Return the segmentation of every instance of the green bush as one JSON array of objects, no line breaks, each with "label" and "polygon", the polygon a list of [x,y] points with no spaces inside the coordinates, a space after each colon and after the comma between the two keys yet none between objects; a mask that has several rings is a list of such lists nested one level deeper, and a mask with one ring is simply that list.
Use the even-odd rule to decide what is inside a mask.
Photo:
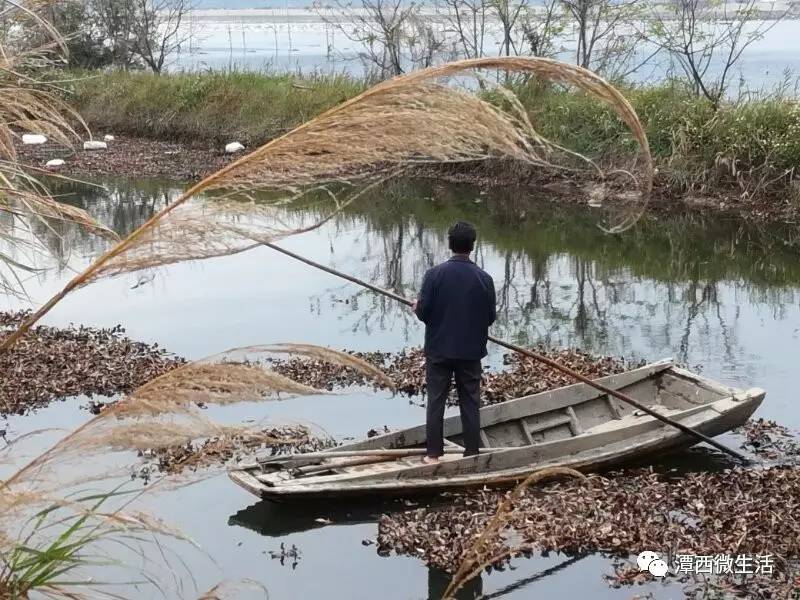
[{"label": "green bush", "polygon": [[[627,87],[622,90],[638,114],[645,128],[654,159],[670,185],[681,189],[725,183],[753,191],[758,184],[784,185],[791,178],[791,173],[800,163],[800,108],[794,100],[774,98],[756,99],[736,104],[722,104],[717,111],[707,100],[694,96],[678,83],[667,83],[656,86]],[[585,94],[527,84],[516,91],[538,131],[546,137],[599,162],[611,162],[635,152],[636,145],[628,129],[611,110]]]}]

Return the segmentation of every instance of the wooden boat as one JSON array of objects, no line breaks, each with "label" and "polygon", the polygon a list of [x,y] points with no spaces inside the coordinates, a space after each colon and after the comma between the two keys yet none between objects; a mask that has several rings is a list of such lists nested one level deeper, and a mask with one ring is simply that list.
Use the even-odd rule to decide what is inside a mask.
[{"label": "wooden boat", "polygon": [[[425,438],[424,424],[317,453],[258,458],[231,471],[228,475],[238,484],[259,497],[276,500],[343,496],[402,495],[488,485],[513,484],[539,468],[564,466],[591,472],[695,445],[697,439],[658,419],[581,383],[481,408],[481,454],[463,458],[460,416],[450,416],[444,422],[446,453],[437,465],[421,462]],[[650,408],[708,436],[715,436],[743,424],[761,404],[766,393],[760,388],[734,389],[674,366],[671,361],[663,361],[597,380],[607,386],[624,392]]]}]

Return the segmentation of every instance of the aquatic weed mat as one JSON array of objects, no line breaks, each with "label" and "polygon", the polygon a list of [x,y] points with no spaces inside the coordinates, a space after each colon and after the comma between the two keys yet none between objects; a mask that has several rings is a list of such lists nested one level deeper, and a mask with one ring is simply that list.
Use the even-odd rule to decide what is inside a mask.
[{"label": "aquatic weed mat", "polygon": [[[509,353],[504,358],[504,369],[496,372],[485,371],[482,378],[482,404],[488,405],[527,395],[550,390],[575,383],[573,379],[534,360]],[[288,360],[278,360],[273,363],[274,370],[297,381],[319,389],[334,390],[369,383],[364,375],[353,369],[319,360],[298,357]],[[388,375],[397,390],[408,396],[417,396],[425,393],[425,355],[421,348],[410,348],[396,353],[374,352],[352,352],[356,356],[363,359],[379,368]],[[537,347],[536,351],[590,378],[599,378],[642,366],[643,362],[614,357],[598,356],[573,348],[560,349]]]},{"label": "aquatic weed mat", "polygon": [[330,438],[313,434],[309,428],[302,425],[284,425],[245,432],[229,437],[216,437],[192,441],[185,444],[145,451],[141,453],[148,461],[136,475],[146,480],[150,478],[153,465],[157,467],[159,472],[173,475],[188,471],[196,471],[237,462],[253,454],[266,451],[272,455],[320,451],[336,446],[336,442]]},{"label": "aquatic weed mat", "polygon": [[[174,474],[205,469],[233,463],[266,450],[272,454],[299,453],[336,447],[337,442],[326,435],[314,434],[304,426],[283,426],[259,429],[231,437],[215,437],[143,452],[145,463],[136,475],[146,479],[151,478],[154,467],[163,473]],[[321,358],[295,357],[288,359],[269,359],[269,363],[274,371],[296,382],[318,389],[331,391],[356,386],[371,386],[388,390],[388,384],[410,397],[423,394],[425,386],[424,354],[420,348],[395,352],[347,352],[381,369],[388,377],[387,381],[371,379],[361,370]],[[506,359],[506,369],[500,372],[484,374],[483,401],[488,405],[523,395],[551,389],[572,383],[568,378],[531,360],[509,355]],[[576,350],[540,350],[593,378],[626,370],[632,364],[619,359],[598,357]],[[365,432],[365,438],[391,431],[389,427],[384,426]],[[458,402],[454,396],[451,403]]]},{"label": "aquatic weed mat", "polygon": [[[120,326],[105,328],[78,326],[63,327],[37,326],[29,331],[16,346],[0,354],[0,415],[23,414],[34,408],[40,408],[55,400],[75,395],[108,396],[131,392],[146,382],[184,363],[184,359],[174,356],[157,345],[134,341],[124,336],[125,330]],[[0,339],[7,332],[13,330],[29,315],[29,311],[0,312]]]},{"label": "aquatic weed mat", "polygon": [[[648,549],[670,557],[678,555],[772,555],[775,572],[749,578],[739,575],[722,575],[705,584],[719,591],[747,597],[788,598],[800,592],[797,561],[800,556],[800,467],[784,466],[763,469],[734,468],[715,473],[696,472],[677,479],[645,469],[589,476],[584,480],[569,480],[526,491],[514,502],[499,536],[489,542],[484,555],[491,558],[512,547],[514,556],[554,551],[572,555],[598,551],[626,559]],[[512,492],[483,491],[455,496],[452,505],[434,510],[424,509],[381,517],[378,529],[378,552],[384,555],[394,553],[418,557],[428,565],[453,573],[481,535],[501,500]],[[618,570],[611,584],[635,580],[626,569]],[[693,598],[697,581],[684,576],[686,596]],[[507,559],[493,565],[502,569]]]}]

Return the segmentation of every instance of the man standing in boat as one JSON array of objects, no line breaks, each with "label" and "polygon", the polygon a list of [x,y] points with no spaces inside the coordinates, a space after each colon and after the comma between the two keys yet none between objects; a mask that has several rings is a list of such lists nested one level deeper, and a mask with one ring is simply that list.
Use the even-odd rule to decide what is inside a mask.
[{"label": "man standing in boat", "polygon": [[427,448],[425,462],[436,462],[444,453],[443,424],[446,400],[449,394],[451,382],[454,377],[458,396],[463,432],[465,456],[478,455],[480,443],[480,398],[481,360],[487,353],[488,328],[496,319],[496,298],[493,279],[470,259],[477,236],[475,226],[466,222],[457,222],[448,231],[449,247],[453,254],[450,259],[428,270],[425,274],[419,296],[414,305],[415,314],[426,325],[425,342],[427,398],[426,429]]}]

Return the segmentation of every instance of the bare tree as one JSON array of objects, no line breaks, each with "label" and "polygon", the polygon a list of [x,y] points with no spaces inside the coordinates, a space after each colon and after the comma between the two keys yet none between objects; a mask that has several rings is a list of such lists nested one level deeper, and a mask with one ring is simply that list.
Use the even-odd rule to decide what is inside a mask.
[{"label": "bare tree", "polygon": [[470,58],[485,56],[485,42],[493,25],[500,24],[500,44],[499,55],[509,55],[527,54],[537,56],[550,56],[556,54],[555,39],[563,29],[562,12],[559,0],[547,0],[540,6],[533,7],[529,0],[440,0],[437,5],[439,18],[445,22],[445,32],[453,41],[453,45],[458,55]]},{"label": "bare tree", "polygon": [[441,0],[436,4],[439,16],[445,23],[445,33],[455,39],[455,45],[459,54],[467,58],[476,58],[484,56],[484,47],[487,31],[487,19],[489,15],[489,9],[486,0]]},{"label": "bare tree", "polygon": [[361,57],[376,73],[381,79],[404,73],[408,69],[419,68],[432,65],[444,50],[443,36],[421,13],[418,5],[400,0],[360,0],[360,4],[336,3],[334,10],[315,4],[318,14],[329,25],[338,29],[351,41],[361,47]]},{"label": "bare tree", "polygon": [[521,16],[525,14],[529,7],[529,0],[488,0],[493,14],[499,22],[502,29],[502,36],[499,54],[507,56],[519,54],[514,33],[517,30]]},{"label": "bare tree", "polygon": [[533,56],[550,57],[557,53],[556,40],[564,29],[564,19],[559,0],[545,0],[539,11],[528,10],[522,16],[520,25],[524,41],[525,52]]},{"label": "bare tree", "polygon": [[189,0],[129,0],[133,53],[142,60],[145,65],[155,73],[161,73],[166,65],[168,60],[185,40],[185,34],[180,27],[191,7]]},{"label": "bare tree", "polygon": [[636,30],[630,30],[630,26],[639,16],[640,8],[637,0],[561,0],[573,23],[576,38],[575,61],[577,65],[599,72],[616,76],[627,75],[641,65],[631,68],[628,64],[635,54],[637,41],[642,37]]},{"label": "bare tree", "polygon": [[445,55],[445,40],[440,30],[436,29],[431,23],[417,12],[413,12],[409,15],[407,27],[405,29],[405,41],[410,61],[414,68],[425,68],[431,66],[441,57]]},{"label": "bare tree", "polygon": [[651,42],[668,53],[686,75],[695,94],[705,96],[716,108],[727,89],[732,68],[738,62],[746,48],[762,37],[786,15],[786,11],[772,15],[770,20],[759,19],[758,0],[746,0],[740,3],[729,0],[719,0],[712,2],[705,0],[668,0],[666,4],[658,4],[651,10],[650,26],[645,34]]},{"label": "bare tree", "polygon": [[112,55],[112,65],[127,68],[135,63],[136,59],[133,53],[134,42],[133,33],[133,13],[129,0],[89,0],[84,4],[90,13],[98,31],[97,37],[109,51]]}]

